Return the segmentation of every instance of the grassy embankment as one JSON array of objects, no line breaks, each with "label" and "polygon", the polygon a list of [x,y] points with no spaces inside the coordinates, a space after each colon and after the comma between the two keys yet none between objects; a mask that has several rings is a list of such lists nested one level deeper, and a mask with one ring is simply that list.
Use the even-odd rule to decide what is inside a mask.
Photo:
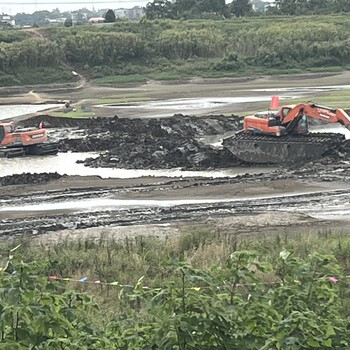
[{"label": "grassy embankment", "polygon": [[171,80],[186,79],[193,76],[210,77],[232,77],[265,74],[336,71],[348,69],[350,62],[350,55],[347,49],[350,29],[348,16],[344,15],[328,16],[266,17],[266,16],[225,20],[205,20],[120,22],[106,26],[77,26],[73,28],[45,28],[44,30],[27,32],[23,31],[0,32],[0,45],[3,49],[0,55],[0,86],[16,85],[35,84],[75,81],[70,70],[75,69],[96,84],[115,84],[156,80]]},{"label": "grassy embankment", "polygon": [[[27,349],[37,345],[37,349],[104,349],[108,350],[191,349],[281,349],[292,350],[311,349],[348,349],[350,338],[349,327],[349,237],[339,233],[323,232],[312,234],[279,235],[244,241],[233,235],[208,230],[189,233],[162,241],[155,238],[140,237],[134,242],[101,239],[95,242],[91,240],[68,241],[49,246],[32,246],[33,240],[22,243],[22,260],[17,249],[9,259],[4,272],[0,270],[2,322],[0,326],[0,335],[5,348]],[[87,291],[95,296],[96,304],[79,291]],[[324,253],[334,254],[338,259],[340,266],[333,257]],[[94,283],[96,279],[109,284]],[[42,259],[46,259],[47,264],[42,264]]]},{"label": "grassy embankment", "polygon": [[[121,240],[106,234],[101,234],[100,238],[95,240],[83,237],[77,240],[68,239],[49,244],[27,237],[14,241],[1,241],[0,246],[1,256],[5,259],[7,250],[20,243],[22,253],[26,261],[43,260],[47,261],[47,267],[42,272],[43,276],[55,275],[78,280],[82,277],[88,277],[88,281],[97,280],[104,282],[118,281],[119,285],[135,285],[140,278],[144,275],[143,284],[152,287],[159,287],[175,278],[168,274],[166,265],[171,260],[183,260],[198,269],[209,270],[214,266],[224,266],[229,255],[236,251],[249,250],[256,251],[260,261],[274,265],[279,258],[279,254],[283,250],[291,251],[296,256],[304,258],[309,254],[316,252],[321,254],[334,255],[338,260],[342,268],[342,275],[350,275],[350,235],[341,232],[323,231],[306,232],[298,230],[292,235],[283,232],[269,236],[259,236],[258,241],[256,235],[242,237],[215,229],[204,230],[193,227],[189,232],[163,239],[153,237],[141,236],[131,239]],[[105,313],[103,318],[108,319],[108,313],[112,316],[120,306],[119,301],[120,286],[96,286],[92,283],[60,282],[85,291],[95,296]],[[346,290],[348,281],[343,280],[343,312],[350,315],[350,306]],[[259,275],[262,282],[275,281],[274,271]]]}]

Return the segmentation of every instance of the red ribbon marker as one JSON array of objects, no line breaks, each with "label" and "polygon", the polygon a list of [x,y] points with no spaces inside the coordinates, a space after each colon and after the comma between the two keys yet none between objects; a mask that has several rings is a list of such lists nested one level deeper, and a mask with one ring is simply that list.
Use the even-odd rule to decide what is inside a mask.
[{"label": "red ribbon marker", "polygon": [[279,96],[272,96],[270,104],[270,109],[274,109],[278,108],[279,104]]}]

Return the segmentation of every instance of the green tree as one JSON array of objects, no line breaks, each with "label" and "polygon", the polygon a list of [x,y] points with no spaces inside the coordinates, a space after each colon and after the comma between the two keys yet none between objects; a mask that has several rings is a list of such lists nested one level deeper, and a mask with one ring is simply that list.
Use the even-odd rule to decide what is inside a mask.
[{"label": "green tree", "polygon": [[178,0],[174,3],[173,8],[174,6],[174,11],[176,14],[177,18],[180,18],[189,13],[192,13],[196,7],[197,0]]},{"label": "green tree", "polygon": [[328,14],[326,13],[345,12],[350,11],[350,2],[347,0],[276,0],[276,7],[281,14],[293,15],[316,14],[321,13]]},{"label": "green tree", "polygon": [[226,8],[225,0],[197,0],[196,5],[196,9],[198,13],[202,13],[204,12],[209,13],[213,13],[221,15],[225,15],[227,7]]},{"label": "green tree", "polygon": [[155,0],[151,3],[148,3],[145,11],[147,19],[166,18],[172,18],[173,16],[173,5],[170,1],[166,0]]},{"label": "green tree", "polygon": [[105,15],[105,22],[107,23],[111,23],[115,22],[116,18],[114,11],[111,9],[109,9]]},{"label": "green tree", "polygon": [[64,26],[67,27],[71,27],[73,24],[72,18],[66,18],[65,23],[64,21]]},{"label": "green tree", "polygon": [[252,6],[249,0],[234,0],[230,5],[230,11],[234,16],[238,17],[242,17],[247,15],[251,13],[252,11]]}]

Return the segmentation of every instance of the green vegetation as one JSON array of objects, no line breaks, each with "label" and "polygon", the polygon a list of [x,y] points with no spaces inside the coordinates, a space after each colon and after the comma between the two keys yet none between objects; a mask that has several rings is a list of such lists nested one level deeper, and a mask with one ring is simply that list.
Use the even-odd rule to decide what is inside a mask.
[{"label": "green vegetation", "polygon": [[29,70],[25,68],[18,68],[14,70],[10,70],[9,73],[4,73],[0,71],[0,86],[2,85],[6,86],[13,85],[34,85],[39,84],[62,83],[73,82],[75,77],[68,71],[66,67],[59,66],[54,68],[46,67],[38,68],[34,68]]},{"label": "green vegetation", "polygon": [[[0,32],[0,85],[25,84],[29,81],[37,83],[72,81],[71,69],[76,70],[98,83],[113,84],[145,81],[149,79],[184,79],[195,76],[210,77],[240,76],[259,74],[293,73],[307,71],[336,71],[349,68],[350,62],[350,19],[346,15],[318,16],[274,16],[263,15],[254,17],[245,17],[222,20],[203,20],[199,19],[183,20],[142,20],[138,22],[126,22],[120,21],[109,25],[48,28],[39,29],[35,36],[23,31]],[[42,69],[56,74],[38,74]]]},{"label": "green vegetation", "polygon": [[50,112],[50,115],[58,117],[75,118],[88,118],[93,116],[93,114],[90,109],[86,110],[82,109],[82,107],[81,106],[77,106],[73,108],[65,108],[60,109]]},{"label": "green vegetation", "polygon": [[106,12],[105,17],[105,22],[108,23],[112,23],[116,21],[116,17],[114,11],[110,9]]},{"label": "green vegetation", "polygon": [[[350,239],[348,235],[324,231],[315,234],[277,235],[257,240],[240,240],[234,235],[195,230],[181,236],[161,240],[149,237],[141,237],[131,240],[120,241],[102,236],[98,239],[69,240],[51,245],[36,246],[32,240],[22,239],[20,247],[16,251],[6,252],[17,243],[5,241],[1,243],[0,298],[0,333],[2,349],[200,349],[283,349],[288,350],[311,349],[348,349],[350,340],[349,325],[350,307],[349,303]],[[82,276],[88,276],[87,282],[79,282]],[[109,284],[94,283],[95,279]],[[94,296],[94,303],[87,293]]]},{"label": "green vegetation", "polygon": [[[318,14],[325,14],[346,12],[350,12],[350,5],[348,0],[275,0],[276,6],[266,6],[263,1],[255,0],[233,0],[226,4],[224,0],[218,0],[214,1],[206,0],[178,0],[174,1],[164,0],[155,0],[147,4],[146,9],[146,15],[148,19],[165,18],[177,19],[186,18],[229,18],[232,16],[241,17],[249,15],[254,15],[265,11],[270,14],[285,15]],[[254,3],[257,12],[253,12],[253,8],[252,3]]]}]

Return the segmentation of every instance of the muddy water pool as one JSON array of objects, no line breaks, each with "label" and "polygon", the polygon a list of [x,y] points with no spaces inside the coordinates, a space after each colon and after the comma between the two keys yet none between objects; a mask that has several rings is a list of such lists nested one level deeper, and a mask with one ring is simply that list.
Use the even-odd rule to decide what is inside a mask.
[{"label": "muddy water pool", "polygon": [[[126,109],[130,112],[135,111],[135,115],[141,115],[143,110],[146,114],[152,112],[148,117],[157,118],[166,117],[170,117],[177,113],[186,114],[193,114],[197,115],[205,113],[220,113],[220,108],[226,108],[231,105],[253,102],[267,102],[271,100],[270,94],[265,96],[228,97],[214,97],[192,98],[175,99],[134,103],[107,104],[96,106],[99,107],[109,108],[113,114]],[[298,96],[290,96],[280,96],[281,100]]]},{"label": "muddy water pool", "polygon": [[184,171],[180,169],[161,169],[157,170],[145,169],[94,168],[90,168],[75,162],[91,157],[97,157],[98,153],[59,153],[56,155],[35,157],[31,156],[8,159],[2,158],[0,164],[0,176],[5,176],[17,174],[28,173],[56,172],[60,174],[86,176],[99,176],[103,178],[136,178],[144,176],[169,177],[233,177],[238,175],[262,173],[275,170],[277,168],[267,167],[231,168],[214,170],[200,171]]},{"label": "muddy water pool", "polygon": [[57,104],[48,104],[32,105],[24,104],[22,105],[0,105],[0,120],[4,120],[23,115],[37,112],[42,111],[56,107],[57,107],[61,106]]}]

